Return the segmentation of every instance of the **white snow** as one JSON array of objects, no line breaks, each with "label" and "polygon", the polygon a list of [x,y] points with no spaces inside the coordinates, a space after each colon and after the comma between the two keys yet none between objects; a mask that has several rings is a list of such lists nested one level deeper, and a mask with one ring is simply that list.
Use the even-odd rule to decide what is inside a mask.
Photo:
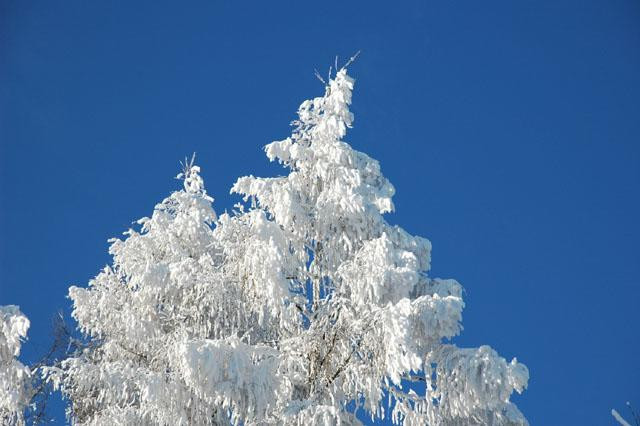
[{"label": "white snow", "polygon": [[18,306],[12,305],[0,306],[0,419],[2,424],[23,424],[24,420],[23,416],[24,410],[29,403],[32,393],[30,382],[31,374],[29,369],[16,359],[19,355],[22,341],[26,336],[30,323],[26,316],[20,311]]},{"label": "white snow", "polygon": [[[151,217],[139,220],[139,228],[126,231],[124,239],[111,239],[112,265],[106,267],[85,287],[71,287],[68,293],[74,304],[73,317],[92,342],[56,368],[47,369],[47,376],[70,401],[69,415],[74,424],[206,424],[231,422],[246,425],[269,424],[359,424],[347,405],[351,402],[374,418],[391,416],[397,424],[526,424],[525,418],[509,400],[512,391],[523,392],[528,380],[528,368],[514,360],[508,362],[487,346],[463,350],[447,342],[462,331],[463,288],[456,280],[430,278],[431,242],[387,223],[382,214],[393,211],[394,188],[382,173],[378,162],[355,150],[342,140],[355,119],[349,110],[354,82],[342,68],[328,84],[324,95],[301,103],[291,136],[265,146],[268,159],[280,162],[289,172],[278,178],[241,177],[231,189],[248,203],[217,217],[197,166],[191,163],[180,176],[185,186],[157,205]],[[405,390],[406,380],[426,381],[426,395]]]}]

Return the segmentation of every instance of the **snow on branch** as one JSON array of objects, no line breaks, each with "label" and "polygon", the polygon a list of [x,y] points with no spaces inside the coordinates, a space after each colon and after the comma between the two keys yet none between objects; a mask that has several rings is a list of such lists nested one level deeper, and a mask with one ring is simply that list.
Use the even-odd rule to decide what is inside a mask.
[{"label": "snow on branch", "polygon": [[31,373],[29,369],[16,359],[19,355],[22,342],[26,337],[30,323],[26,316],[14,305],[0,306],[0,419],[3,424],[24,424],[24,411],[31,399],[32,395],[31,382]]},{"label": "snow on branch", "polygon": [[[354,83],[346,68],[358,57],[357,53],[327,78],[323,95],[302,102],[290,136],[265,146],[266,157],[283,165],[286,175],[278,177],[241,176],[230,190],[245,200],[233,212],[216,215],[194,156],[182,165],[183,187],[165,199],[121,239],[110,239],[113,261],[84,287],[70,287],[74,318],[88,342],[56,367],[48,370],[48,378],[70,402],[68,416],[73,424],[238,424],[359,425],[358,417],[389,418],[396,424],[419,425],[466,424],[525,425],[527,420],[509,400],[512,391],[523,392],[528,382],[528,368],[514,360],[508,362],[487,346],[462,350],[449,342],[462,331],[463,288],[456,280],[430,278],[432,243],[387,222],[384,215],[393,212],[395,188],[382,173],[379,162],[343,141],[355,120],[350,108]],[[407,383],[420,383],[422,391],[406,387]],[[15,354],[15,342],[10,345],[7,354]]]}]

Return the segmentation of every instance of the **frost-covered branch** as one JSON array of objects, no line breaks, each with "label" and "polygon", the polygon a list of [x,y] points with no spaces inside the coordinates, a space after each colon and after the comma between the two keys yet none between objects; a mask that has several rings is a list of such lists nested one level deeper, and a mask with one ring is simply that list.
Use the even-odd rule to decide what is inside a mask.
[{"label": "frost-covered branch", "polygon": [[[522,392],[527,385],[528,370],[514,359],[509,363],[488,347],[462,349],[447,343],[462,331],[463,288],[456,280],[430,278],[431,242],[386,222],[384,215],[393,211],[394,186],[383,176],[378,162],[342,141],[355,120],[350,110],[354,81],[346,72],[355,55],[327,81],[324,95],[301,103],[291,136],[265,146],[266,157],[286,167],[287,175],[268,179],[248,175],[237,180],[230,191],[241,195],[246,205],[238,204],[232,212],[216,215],[198,166],[186,159],[180,176],[184,186],[157,205],[151,216],[142,219],[120,239],[109,240],[113,261],[84,287],[70,287],[74,318],[88,342],[59,364],[46,368],[46,379],[70,400],[68,415],[73,424],[229,424],[359,425],[355,409],[375,419],[390,416],[394,422],[415,425],[469,424],[526,425],[526,419],[509,400],[512,391]],[[426,390],[420,393],[402,388],[409,382],[420,382]]]},{"label": "frost-covered branch", "polygon": [[[612,408],[611,413],[615,420],[622,426],[631,426],[631,424],[627,421],[619,414],[617,410],[613,409]],[[640,426],[640,416],[633,408],[629,401],[626,404],[631,414],[633,422],[636,426]]]},{"label": "frost-covered branch", "polygon": [[31,370],[15,358],[19,357],[22,340],[26,338],[30,322],[15,304],[6,306],[0,306],[0,419],[3,424],[13,424],[20,425],[24,424],[24,412],[31,399],[33,392],[31,385]]}]

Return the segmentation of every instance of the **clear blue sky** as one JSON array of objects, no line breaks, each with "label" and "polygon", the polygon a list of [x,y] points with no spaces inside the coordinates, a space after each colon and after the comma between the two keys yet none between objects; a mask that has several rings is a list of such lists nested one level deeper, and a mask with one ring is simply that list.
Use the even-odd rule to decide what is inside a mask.
[{"label": "clear blue sky", "polygon": [[[249,173],[266,176],[281,172],[264,157],[261,146],[289,135],[289,125],[300,102],[324,91],[312,73],[314,68],[326,73],[336,54],[343,58],[360,49],[363,53],[350,71],[357,80],[353,108],[357,120],[346,141],[377,159],[396,188],[396,212],[388,218],[413,233],[428,237],[434,245],[432,276],[457,278],[466,288],[465,331],[455,342],[465,347],[488,343],[509,359],[515,355],[531,369],[530,389],[514,399],[533,425],[612,425],[611,407],[624,411],[625,400],[640,406],[640,5],[634,0],[609,0],[350,2],[113,2],[4,0],[0,4],[0,304],[18,304],[33,322],[22,358],[31,362],[48,346],[51,318],[58,309],[68,309],[67,289],[70,284],[84,285],[108,262],[107,239],[126,230],[134,219],[150,214],[154,205],[177,187],[178,160],[195,151],[218,212],[238,201],[227,194],[236,177]],[[61,402],[53,410],[60,416]]]}]

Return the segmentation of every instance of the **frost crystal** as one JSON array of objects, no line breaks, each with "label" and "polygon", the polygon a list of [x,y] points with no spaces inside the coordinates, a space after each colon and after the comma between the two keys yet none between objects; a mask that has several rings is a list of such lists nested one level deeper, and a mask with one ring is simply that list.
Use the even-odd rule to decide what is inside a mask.
[{"label": "frost crystal", "polygon": [[[386,222],[382,214],[393,211],[393,186],[381,173],[379,162],[355,150],[342,140],[353,123],[350,106],[354,81],[342,68],[328,84],[324,96],[302,102],[292,136],[265,146],[266,156],[288,168],[287,176],[274,178],[241,177],[231,189],[251,204],[217,217],[197,166],[190,164],[181,175],[185,186],[157,205],[151,217],[139,220],[140,229],[127,231],[124,239],[111,240],[112,263],[84,288],[71,287],[69,293],[74,305],[73,315],[88,344],[56,368],[47,369],[48,379],[60,388],[71,404],[68,413],[74,424],[257,424],[342,425],[359,424],[358,414],[380,419],[390,416],[395,423],[411,425],[474,424],[527,425],[525,418],[508,399],[514,390],[520,392],[527,386],[528,370],[515,360],[508,362],[490,348],[462,349],[445,342],[461,332],[462,288],[457,281],[429,278],[431,243]],[[408,383],[421,382],[421,393],[409,388]]]}]

